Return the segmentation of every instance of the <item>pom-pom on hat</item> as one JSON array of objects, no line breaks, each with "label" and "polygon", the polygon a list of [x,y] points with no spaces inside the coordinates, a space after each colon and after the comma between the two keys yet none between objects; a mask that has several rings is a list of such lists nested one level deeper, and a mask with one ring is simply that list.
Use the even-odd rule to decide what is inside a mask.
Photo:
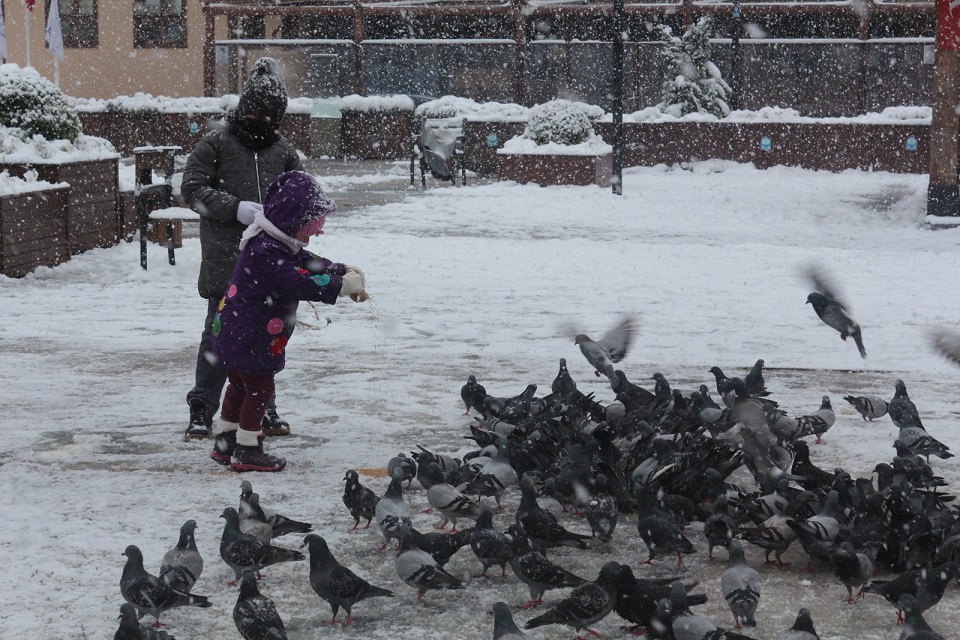
[{"label": "pom-pom on hat", "polygon": [[313,235],[313,233],[303,233],[310,225],[322,227],[326,217],[337,210],[336,203],[326,195],[314,177],[304,171],[288,171],[277,177],[267,189],[264,200],[264,216],[284,233],[291,236],[300,234]]},{"label": "pom-pom on hat", "polygon": [[288,99],[287,91],[283,82],[279,76],[279,64],[276,59],[269,57],[262,57],[254,64],[250,77],[245,84],[240,94],[236,114],[240,117],[248,115],[254,115],[269,119],[271,123],[275,124],[279,123],[286,111]]}]

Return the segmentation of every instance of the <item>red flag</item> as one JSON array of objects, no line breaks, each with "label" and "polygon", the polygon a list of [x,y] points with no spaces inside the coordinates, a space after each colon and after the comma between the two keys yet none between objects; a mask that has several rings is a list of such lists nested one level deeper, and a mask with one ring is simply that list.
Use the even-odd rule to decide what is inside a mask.
[{"label": "red flag", "polygon": [[36,3],[36,0],[25,0],[25,4],[27,8],[29,11],[33,11]]}]

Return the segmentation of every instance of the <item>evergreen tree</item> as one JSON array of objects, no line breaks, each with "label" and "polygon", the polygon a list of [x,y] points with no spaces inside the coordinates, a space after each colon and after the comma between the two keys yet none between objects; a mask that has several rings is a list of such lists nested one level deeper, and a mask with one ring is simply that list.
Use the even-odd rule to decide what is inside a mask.
[{"label": "evergreen tree", "polygon": [[710,49],[709,38],[711,30],[711,20],[704,16],[680,38],[674,37],[670,28],[666,26],[660,26],[660,38],[663,43],[660,53],[665,69],[663,88],[663,100],[657,107],[662,111],[678,117],[690,113],[706,113],[721,117],[728,115],[730,110],[726,100],[731,88],[722,78],[718,68],[710,61]]}]

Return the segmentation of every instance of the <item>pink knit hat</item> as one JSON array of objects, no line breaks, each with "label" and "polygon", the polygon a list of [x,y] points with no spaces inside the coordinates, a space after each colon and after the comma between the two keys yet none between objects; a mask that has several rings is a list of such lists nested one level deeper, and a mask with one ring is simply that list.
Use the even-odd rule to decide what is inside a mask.
[{"label": "pink knit hat", "polygon": [[306,236],[313,236],[322,234],[322,230],[325,222],[325,215],[320,215],[320,216],[312,218],[300,229],[297,235]]}]

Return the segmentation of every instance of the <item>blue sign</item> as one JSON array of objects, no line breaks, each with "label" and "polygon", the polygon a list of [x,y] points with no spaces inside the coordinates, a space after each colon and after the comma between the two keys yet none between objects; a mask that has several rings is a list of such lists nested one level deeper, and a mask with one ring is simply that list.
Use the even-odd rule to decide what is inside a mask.
[{"label": "blue sign", "polygon": [[192,134],[196,134],[198,133],[200,129],[199,124],[195,122],[191,122],[189,125],[189,132]]},{"label": "blue sign", "polygon": [[772,142],[769,136],[763,136],[760,141],[760,149],[763,151],[771,151],[772,147]]},{"label": "blue sign", "polygon": [[905,146],[907,151],[916,151],[918,147],[918,142],[916,136],[910,135],[906,140]]},{"label": "blue sign", "polygon": [[492,148],[497,147],[499,142],[498,137],[496,133],[489,133],[486,139],[487,146]]}]

